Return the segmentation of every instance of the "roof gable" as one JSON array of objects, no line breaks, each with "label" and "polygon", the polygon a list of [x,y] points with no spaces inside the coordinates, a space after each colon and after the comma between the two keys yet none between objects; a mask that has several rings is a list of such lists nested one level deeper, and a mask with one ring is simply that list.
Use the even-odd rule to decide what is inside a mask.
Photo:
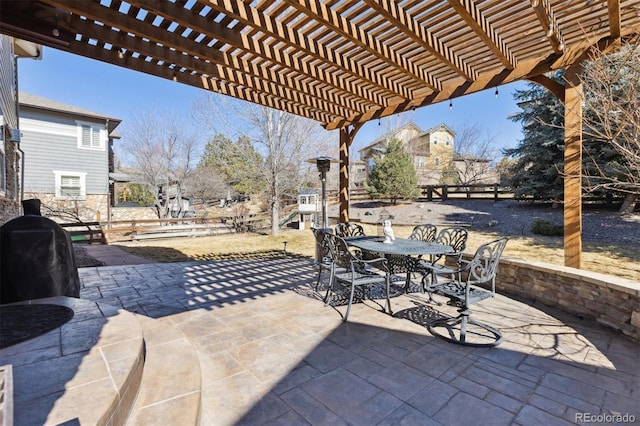
[{"label": "roof gable", "polygon": [[419,135],[422,131],[414,122],[410,122],[379,137],[375,139],[375,140],[359,150],[358,151],[359,153],[364,151],[374,146],[387,141],[391,139],[404,130],[415,130]]},{"label": "roof gable", "polygon": [[70,115],[83,118],[94,119],[107,122],[108,129],[110,134],[121,122],[121,120],[116,118],[78,107],[42,97],[24,92],[19,92],[19,103],[21,107],[27,107]]},{"label": "roof gable", "polygon": [[420,136],[435,133],[436,131],[443,130],[450,133],[451,135],[455,137],[456,133],[449,127],[446,124],[442,123],[440,124],[435,126],[423,132]]}]

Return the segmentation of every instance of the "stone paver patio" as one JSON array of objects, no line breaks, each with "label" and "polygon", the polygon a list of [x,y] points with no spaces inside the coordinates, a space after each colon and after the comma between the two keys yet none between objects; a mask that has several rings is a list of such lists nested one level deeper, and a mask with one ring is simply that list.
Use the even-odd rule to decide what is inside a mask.
[{"label": "stone paver patio", "polygon": [[[423,325],[436,311],[454,315],[453,307],[429,305],[419,292],[392,298],[393,317],[381,312],[381,306],[371,299],[354,305],[348,324],[340,320],[346,306],[324,306],[320,295],[313,291],[317,270],[309,259],[275,257],[267,259],[253,259],[81,268],[82,299],[93,300],[107,311],[113,305],[154,319],[153,334],[144,336],[155,344],[186,336],[199,356],[202,375],[201,423],[207,425],[253,424],[454,425],[488,424],[553,425],[582,423],[592,415],[629,415],[640,423],[640,345],[593,323],[543,306],[534,306],[499,295],[474,306],[475,317],[502,329],[505,341],[495,349],[464,348],[433,337]],[[163,324],[181,330],[181,336],[163,332]]]}]

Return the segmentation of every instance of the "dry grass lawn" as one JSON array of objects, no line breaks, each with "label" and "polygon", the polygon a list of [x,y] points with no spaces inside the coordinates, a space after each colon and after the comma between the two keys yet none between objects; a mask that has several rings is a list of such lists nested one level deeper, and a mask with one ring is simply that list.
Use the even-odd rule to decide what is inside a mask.
[{"label": "dry grass lawn", "polygon": [[[278,236],[251,234],[228,234],[208,237],[188,238],[180,238],[120,243],[116,244],[130,252],[160,262],[171,262],[259,256],[281,254],[285,247],[287,253],[310,257],[315,256],[315,243],[311,230],[285,230]],[[640,247],[635,247],[601,243],[584,243],[582,261],[584,270],[614,275],[640,282]],[[559,265],[564,265],[563,238],[538,236],[534,238],[524,237],[511,237],[505,250],[505,256],[538,261]],[[485,232],[471,231],[466,251],[473,252],[482,243],[500,236]],[[394,226],[395,234],[399,237],[406,237],[411,233],[412,226]],[[377,230],[375,225],[363,224],[367,235],[376,235]]]}]

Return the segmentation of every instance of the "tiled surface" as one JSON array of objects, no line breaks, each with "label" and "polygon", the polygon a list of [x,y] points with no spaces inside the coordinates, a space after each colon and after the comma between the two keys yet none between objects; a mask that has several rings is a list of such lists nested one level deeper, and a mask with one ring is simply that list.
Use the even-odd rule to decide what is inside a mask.
[{"label": "tiled surface", "polygon": [[13,364],[14,425],[27,425],[61,424],[67,422],[71,424],[97,424],[120,418],[129,411],[133,401],[130,389],[138,389],[134,380],[139,379],[142,368],[143,345],[142,330],[134,315],[123,310],[111,309],[109,313],[102,312],[95,302],[62,297],[35,300],[34,303],[48,303],[68,306],[74,309],[75,317],[61,327],[42,336],[0,350],[0,364]]},{"label": "tiled surface", "polygon": [[[437,313],[455,314],[451,307],[428,305],[420,293],[393,297],[394,318],[381,312],[381,305],[369,300],[354,305],[348,324],[340,321],[346,307],[326,307],[313,290],[317,270],[308,259],[276,259],[140,265],[81,269],[82,298],[95,301],[104,310],[123,308],[155,319],[147,334],[149,344],[161,345],[167,340],[186,338],[200,359],[202,381],[201,422],[207,425],[248,424],[352,424],[356,425],[389,424],[573,424],[579,414],[631,414],[640,422],[640,345],[588,322],[555,310],[533,306],[499,296],[474,306],[474,316],[502,329],[505,339],[498,348],[481,349],[456,346],[430,336],[423,323]],[[162,404],[179,405],[179,398],[189,399],[189,389],[184,389],[183,396],[156,404],[133,420],[142,425],[142,419],[164,419],[166,424],[185,424],[193,419],[162,418]],[[167,363],[181,363],[166,354]]]}]

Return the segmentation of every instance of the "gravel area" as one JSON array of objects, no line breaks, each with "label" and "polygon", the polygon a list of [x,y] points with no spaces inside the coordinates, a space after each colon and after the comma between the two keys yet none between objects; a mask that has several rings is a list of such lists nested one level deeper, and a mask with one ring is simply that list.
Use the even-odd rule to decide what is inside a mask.
[{"label": "gravel area", "polygon": [[[507,236],[534,236],[530,229],[537,218],[542,219],[553,225],[563,226],[563,209],[550,206],[510,200],[495,202],[491,200],[450,200],[442,201],[407,203],[396,205],[382,205],[376,202],[354,202],[350,208],[350,217],[364,222],[375,223],[385,214],[392,215],[392,223],[410,225],[422,223],[431,223],[442,226],[460,224],[472,229],[494,232]],[[640,213],[622,215],[614,210],[586,208],[583,211],[583,242],[606,242],[619,244],[640,245]],[[338,206],[331,206],[329,214],[333,217],[338,217]]]}]

